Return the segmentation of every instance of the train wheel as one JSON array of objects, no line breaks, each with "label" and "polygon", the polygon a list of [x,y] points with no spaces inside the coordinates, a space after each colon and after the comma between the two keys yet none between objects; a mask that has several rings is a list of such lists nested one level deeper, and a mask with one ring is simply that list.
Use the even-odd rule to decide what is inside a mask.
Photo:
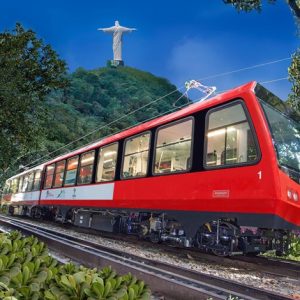
[{"label": "train wheel", "polygon": [[281,250],[276,250],[275,253],[275,255],[279,257],[284,256],[285,253]]},{"label": "train wheel", "polygon": [[[231,249],[231,241],[233,237],[230,233],[232,225],[225,222],[218,222],[214,221],[205,224],[200,227],[196,235],[195,240],[195,245],[199,248],[210,252],[217,256],[224,257],[229,256]],[[218,236],[219,233],[219,238]]]},{"label": "train wheel", "polygon": [[138,235],[139,239],[146,239],[148,237],[149,231],[149,222],[142,222],[139,226],[138,231]]},{"label": "train wheel", "polygon": [[225,257],[229,256],[229,252],[230,250],[229,248],[227,249],[213,249],[211,250],[214,255],[221,257]]},{"label": "train wheel", "polygon": [[32,218],[39,219],[41,219],[42,215],[42,212],[40,207],[34,207],[32,210]]},{"label": "train wheel", "polygon": [[150,234],[150,241],[153,243],[160,243],[161,239],[160,241],[160,236],[158,232],[152,231]]}]

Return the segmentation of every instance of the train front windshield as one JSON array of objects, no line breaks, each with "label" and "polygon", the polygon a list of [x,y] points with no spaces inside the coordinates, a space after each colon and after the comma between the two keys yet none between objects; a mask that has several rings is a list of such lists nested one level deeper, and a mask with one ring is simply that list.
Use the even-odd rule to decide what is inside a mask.
[{"label": "train front windshield", "polygon": [[272,108],[267,104],[262,102],[262,105],[267,116],[272,133],[275,148],[278,156],[279,164],[296,170],[296,171],[300,171],[300,125],[291,119],[288,118],[279,112]]},{"label": "train front windshield", "polygon": [[273,139],[274,146],[277,153],[278,163],[290,176],[293,179],[299,183],[300,167],[300,130],[299,115],[288,107],[284,102],[261,86],[258,86],[258,90],[256,87],[256,93],[259,98],[269,124]]}]

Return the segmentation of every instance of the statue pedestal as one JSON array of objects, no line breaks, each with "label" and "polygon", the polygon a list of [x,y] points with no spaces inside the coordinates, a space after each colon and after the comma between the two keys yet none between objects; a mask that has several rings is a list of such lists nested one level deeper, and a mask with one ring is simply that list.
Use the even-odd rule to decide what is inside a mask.
[{"label": "statue pedestal", "polygon": [[124,61],[122,60],[111,60],[107,61],[107,66],[112,68],[123,67],[124,65]]}]

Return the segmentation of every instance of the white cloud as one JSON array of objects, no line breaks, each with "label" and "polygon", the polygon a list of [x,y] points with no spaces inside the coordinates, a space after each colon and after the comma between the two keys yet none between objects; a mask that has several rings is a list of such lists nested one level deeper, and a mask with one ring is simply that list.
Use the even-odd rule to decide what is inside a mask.
[{"label": "white cloud", "polygon": [[[170,72],[171,77],[171,81],[178,85],[182,85],[186,80],[195,79],[200,79],[219,72],[221,70],[230,70],[230,62],[226,59],[226,55],[223,55],[221,45],[212,40],[186,39],[179,43],[173,49],[169,58],[167,67]],[[206,84],[214,85],[214,79],[205,81]]]}]

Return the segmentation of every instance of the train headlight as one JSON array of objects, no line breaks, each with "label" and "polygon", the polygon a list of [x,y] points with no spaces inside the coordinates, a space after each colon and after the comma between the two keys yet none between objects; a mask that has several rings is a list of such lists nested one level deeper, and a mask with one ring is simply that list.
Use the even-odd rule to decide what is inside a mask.
[{"label": "train headlight", "polygon": [[299,196],[297,192],[289,189],[287,191],[287,196],[289,200],[292,200],[296,202],[299,200]]},{"label": "train headlight", "polygon": [[297,192],[293,192],[293,199],[294,201],[298,201],[299,197]]}]

